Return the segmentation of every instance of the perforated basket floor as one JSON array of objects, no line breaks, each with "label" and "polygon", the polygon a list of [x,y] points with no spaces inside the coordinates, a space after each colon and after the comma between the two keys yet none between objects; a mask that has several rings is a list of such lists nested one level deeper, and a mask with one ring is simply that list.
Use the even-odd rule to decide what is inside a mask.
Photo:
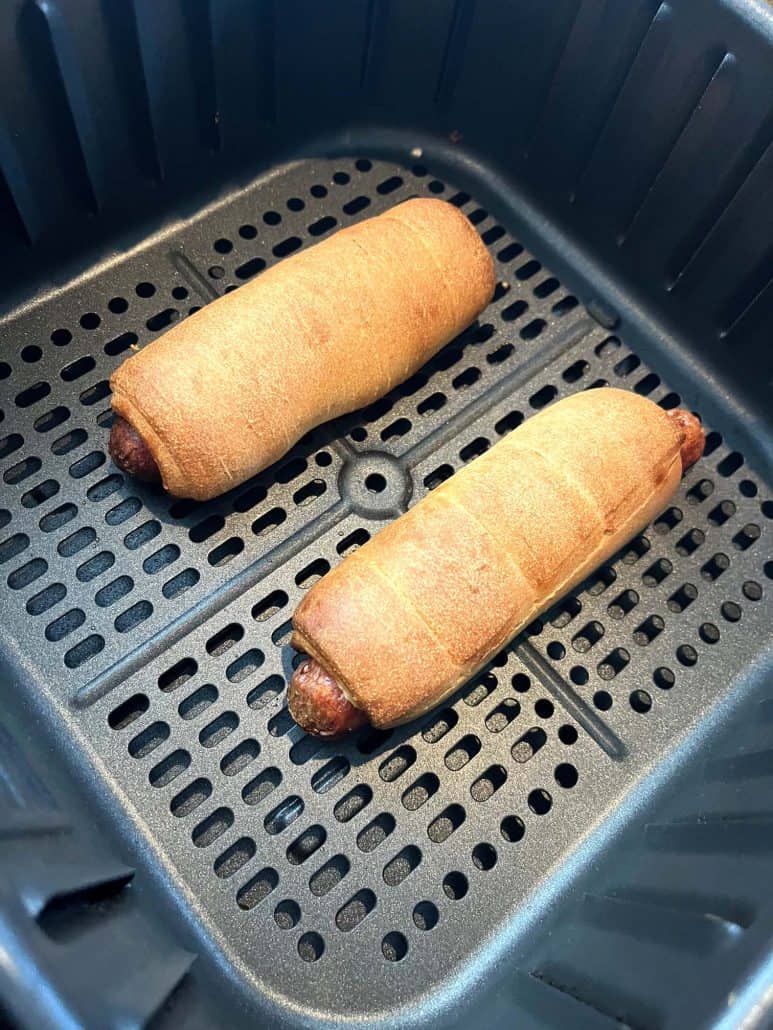
[{"label": "perforated basket floor", "polygon": [[[295,657],[288,644],[292,611],[310,585],[391,519],[534,412],[563,395],[608,384],[630,388],[670,408],[682,400],[620,340],[606,329],[474,199],[421,167],[345,158],[299,161],[63,291],[55,291],[2,326],[0,547],[3,663],[21,699],[52,726],[83,766],[90,765],[115,795],[180,898],[246,984],[280,1005],[355,1018],[411,1007],[505,935],[547,879],[730,688],[759,652],[769,628],[771,500],[720,427],[710,426],[706,455],[688,474],[672,506],[622,553],[494,660],[492,666],[431,717],[395,732],[362,731],[345,743],[321,743],[304,735],[289,719],[283,696]],[[368,410],[318,430],[275,467],[212,504],[177,501],[119,475],[105,454],[110,417],[107,378],[117,364],[177,320],[305,245],[415,194],[446,197],[468,215],[496,259],[499,284],[493,302],[476,323],[412,379]]]}]

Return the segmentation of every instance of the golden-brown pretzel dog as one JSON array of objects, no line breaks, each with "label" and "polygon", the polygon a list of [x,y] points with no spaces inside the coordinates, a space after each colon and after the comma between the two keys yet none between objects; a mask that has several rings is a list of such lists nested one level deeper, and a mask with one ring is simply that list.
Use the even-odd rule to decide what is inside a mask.
[{"label": "golden-brown pretzel dog", "polygon": [[479,669],[520,630],[622,546],[666,506],[683,472],[703,453],[704,435],[698,419],[688,411],[666,411],[639,395],[615,389],[596,389],[569,397],[542,411],[444,483],[317,583],[299,605],[293,618],[293,645],[310,656],[297,668],[289,690],[289,711],[305,730],[323,736],[337,736],[368,720],[380,728],[410,720],[438,704]]},{"label": "golden-brown pretzel dog", "polygon": [[118,466],[144,479],[160,479],[170,494],[204,500],[220,494],[276,461],[308,431],[323,422],[373,402],[409,376],[475,319],[492,297],[496,278],[491,257],[467,218],[454,205],[435,199],[412,199],[372,219],[356,224],[272,267],[251,282],[207,306],[125,361],[111,377],[112,405],[118,417],[111,432],[110,453]]}]

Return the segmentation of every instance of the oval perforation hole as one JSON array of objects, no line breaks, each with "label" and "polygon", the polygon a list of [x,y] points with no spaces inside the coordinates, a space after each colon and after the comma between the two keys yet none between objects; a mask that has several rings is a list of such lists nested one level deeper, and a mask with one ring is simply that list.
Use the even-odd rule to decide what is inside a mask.
[{"label": "oval perforation hole", "polygon": [[497,678],[492,672],[488,672],[479,676],[472,684],[470,688],[464,696],[463,701],[470,707],[476,707],[492,693],[497,688],[498,684]]},{"label": "oval perforation hole", "polygon": [[15,464],[3,474],[3,479],[6,484],[11,485],[17,485],[40,470],[42,463],[41,459],[35,456],[30,456]]},{"label": "oval perforation hole", "polygon": [[438,790],[440,786],[439,778],[433,772],[425,772],[413,784],[404,791],[401,800],[404,807],[409,811],[416,811],[430,799]]},{"label": "oval perforation hole", "polygon": [[444,843],[462,825],[466,818],[466,812],[462,806],[454,803],[446,807],[429,825],[427,829],[427,835],[432,842],[438,844]]},{"label": "oval perforation hole", "polygon": [[298,942],[297,948],[299,956],[302,960],[309,963],[319,960],[324,952],[324,941],[320,934],[313,931],[302,934]]},{"label": "oval perforation hole", "polygon": [[205,684],[199,688],[181,702],[178,707],[179,716],[186,720],[192,720],[199,716],[217,700],[218,696],[217,688],[211,684]]},{"label": "oval perforation hole", "polygon": [[130,593],[134,585],[133,580],[128,576],[120,576],[115,579],[97,591],[95,595],[95,603],[100,607],[108,607],[117,602]]},{"label": "oval perforation hole", "polygon": [[120,633],[126,633],[131,631],[153,614],[153,605],[148,600],[143,600],[138,602],[122,613],[114,620],[115,629]]},{"label": "oval perforation hole", "polygon": [[239,726],[239,719],[236,713],[228,710],[220,715],[206,726],[199,732],[199,741],[202,746],[209,749],[217,746]]},{"label": "oval perforation hole", "polygon": [[248,738],[243,741],[226,754],[220,761],[220,768],[224,775],[231,777],[238,775],[260,755],[260,745],[256,739]]},{"label": "oval perforation hole", "polygon": [[302,798],[296,795],[291,795],[269,812],[264,819],[264,827],[269,834],[276,835],[282,832],[300,817],[305,807]]},{"label": "oval perforation hole", "polygon": [[478,737],[473,734],[466,734],[459,742],[449,749],[444,757],[444,762],[447,768],[453,772],[458,772],[476,756],[481,748],[481,743]]},{"label": "oval perforation hole", "polygon": [[379,775],[384,782],[391,783],[398,779],[416,760],[416,751],[409,745],[403,745],[382,762],[379,768]]},{"label": "oval perforation hole", "polygon": [[251,648],[228,665],[226,669],[226,676],[229,681],[233,683],[240,683],[250,676],[263,664],[265,657],[259,649],[255,648]]},{"label": "oval perforation hole", "polygon": [[485,720],[485,727],[492,733],[498,733],[505,729],[520,713],[520,704],[515,698],[504,698],[487,716]]},{"label": "oval perforation hole", "polygon": [[545,744],[547,740],[547,734],[541,727],[532,727],[527,731],[512,745],[511,752],[512,756],[517,763],[523,764],[529,761]]},{"label": "oval perforation hole", "polygon": [[137,693],[132,696],[114,708],[108,715],[108,724],[114,731],[123,729],[131,724],[149,709],[150,703],[148,698],[145,694]]},{"label": "oval perforation hole", "polygon": [[291,899],[286,899],[278,904],[274,911],[274,919],[277,926],[283,930],[289,930],[295,927],[299,921],[301,916],[300,908],[296,902]]},{"label": "oval perforation hole", "polygon": [[349,762],[344,756],[337,756],[329,761],[314,773],[311,779],[311,787],[317,794],[325,794],[331,790],[349,774],[351,767]]},{"label": "oval perforation hole", "polygon": [[504,784],[507,779],[507,772],[502,765],[496,764],[491,766],[473,782],[470,788],[470,793],[473,800],[480,803],[488,801]]},{"label": "oval perforation hole", "polygon": [[338,910],[335,918],[336,926],[343,932],[350,932],[356,928],[376,906],[376,896],[372,890],[363,887]]},{"label": "oval perforation hole", "polygon": [[100,480],[88,487],[86,495],[89,500],[96,502],[100,502],[120,489],[124,483],[124,478],[117,474],[111,474]]},{"label": "oval perforation hole", "polygon": [[7,582],[9,587],[14,590],[18,590],[25,589],[48,571],[48,564],[43,558],[35,558],[10,573],[7,578]]},{"label": "oval perforation hole", "polygon": [[428,743],[432,744],[436,743],[455,727],[458,722],[459,717],[456,711],[451,708],[447,708],[433,714],[430,719],[421,730],[423,739]]},{"label": "oval perforation hole", "polygon": [[191,834],[192,841],[197,848],[206,848],[225,833],[234,824],[234,815],[231,809],[221,806],[196,825]]},{"label": "oval perforation hole", "polygon": [[731,500],[724,500],[715,506],[709,513],[707,517],[709,521],[716,526],[722,526],[736,513],[736,505]]},{"label": "oval perforation hole", "polygon": [[280,611],[288,602],[288,596],[284,591],[276,590],[269,594],[255,605],[252,610],[252,618],[260,622],[267,620]]},{"label": "oval perforation hole", "polygon": [[500,824],[500,835],[509,843],[516,843],[523,839],[525,832],[525,825],[522,819],[518,816],[511,815],[504,818]]},{"label": "oval perforation hole", "polygon": [[295,723],[286,706],[275,715],[270,718],[267,725],[269,733],[274,737],[281,737],[295,727]]},{"label": "oval perforation hole", "polygon": [[239,623],[230,623],[208,639],[205,646],[208,654],[214,657],[219,657],[242,639],[244,635],[244,629]]},{"label": "oval perforation hole", "polygon": [[600,678],[607,681],[616,677],[627,665],[630,661],[630,654],[625,648],[619,647],[613,650],[597,667],[597,671]]},{"label": "oval perforation hole", "polygon": [[30,546],[30,539],[26,533],[16,533],[9,537],[0,544],[0,564],[9,561],[19,555]]},{"label": "oval perforation hole", "polygon": [[57,642],[64,639],[85,623],[86,616],[82,609],[78,608],[73,608],[60,616],[55,620],[48,624],[45,631],[45,635],[48,640],[53,642]]},{"label": "oval perforation hole", "polygon": [[482,871],[489,871],[494,868],[497,862],[497,852],[493,846],[485,842],[481,842],[474,847],[472,854],[472,861],[476,868]]},{"label": "oval perforation hole", "polygon": [[253,909],[269,895],[277,887],[279,880],[279,875],[273,868],[265,867],[240,888],[237,893],[237,903],[240,908],[246,911]]},{"label": "oval perforation hole", "polygon": [[184,749],[177,749],[153,766],[148,774],[149,781],[154,788],[161,789],[172,782],[188,769],[191,763],[191,755]]},{"label": "oval perforation hole", "polygon": [[312,894],[317,897],[325,896],[343,880],[350,870],[350,863],[345,855],[340,854],[331,858],[310,877],[309,888]]},{"label": "oval perforation hole", "polygon": [[0,460],[4,459],[22,447],[24,443],[24,439],[19,433],[12,433],[0,440]]},{"label": "oval perforation hole", "polygon": [[633,590],[629,589],[624,591],[619,595],[608,605],[607,612],[610,617],[616,619],[621,619],[636,607],[639,602],[639,595]]},{"label": "oval perforation hole", "polygon": [[255,856],[257,848],[254,840],[244,835],[217,857],[213,864],[213,870],[219,878],[226,879],[232,876]]},{"label": "oval perforation hole", "polygon": [[357,847],[366,854],[373,851],[395,830],[396,822],[391,814],[384,812],[376,817],[357,834]]},{"label": "oval perforation hole", "polygon": [[128,744],[129,754],[136,759],[143,759],[170,737],[170,728],[168,724],[162,721],[156,721],[134,737]]},{"label": "oval perforation hole", "polygon": [[62,600],[66,595],[66,587],[61,583],[54,583],[45,588],[41,591],[28,599],[26,603],[26,609],[29,614],[34,616],[38,616],[49,610]]},{"label": "oval perforation hole", "polygon": [[158,680],[158,688],[164,692],[171,692],[177,689],[198,672],[198,666],[195,660],[189,657],[179,661],[159,675]]},{"label": "oval perforation hole", "polygon": [[286,855],[288,862],[292,865],[300,865],[307,861],[325,842],[327,838],[327,832],[321,824],[315,824],[302,832],[286,849]]},{"label": "oval perforation hole", "polygon": [[572,645],[575,650],[580,653],[585,653],[591,649],[604,635],[604,626],[599,622],[595,620],[590,622],[577,633],[572,640]]},{"label": "oval perforation hole", "polygon": [[195,568],[187,568],[165,582],[162,588],[162,592],[165,598],[169,599],[173,599],[181,595],[198,583],[200,579],[200,574]]},{"label": "oval perforation hole", "polygon": [[442,884],[443,892],[449,900],[456,901],[463,899],[466,895],[469,888],[469,884],[466,877],[463,873],[456,871],[452,871],[445,876]]},{"label": "oval perforation hole", "polygon": [[64,658],[64,662],[68,669],[76,669],[85,664],[102,651],[105,645],[104,637],[99,634],[91,634],[85,638],[66,652]]},{"label": "oval perforation hole", "polygon": [[243,787],[241,794],[243,801],[250,806],[260,805],[282,782],[282,775],[279,769],[274,767],[270,767],[263,770]]},{"label": "oval perforation hole", "polygon": [[643,621],[635,630],[633,634],[634,641],[640,646],[647,646],[662,632],[665,626],[664,620],[660,616],[653,614]]},{"label": "oval perforation hole", "polygon": [[260,710],[272,702],[284,689],[285,684],[283,678],[277,674],[273,674],[265,679],[255,687],[250,690],[246,697],[247,705],[256,710]]},{"label": "oval perforation hole", "polygon": [[552,806],[552,798],[548,791],[542,788],[538,788],[531,791],[528,796],[528,804],[531,811],[538,815],[546,815],[550,810]]},{"label": "oval perforation hole", "polygon": [[392,931],[383,938],[381,946],[384,958],[392,962],[398,962],[403,960],[408,951],[408,942],[405,936],[398,931]]},{"label": "oval perforation hole", "polygon": [[46,533],[52,532],[61,528],[77,516],[78,512],[77,505],[70,503],[66,503],[59,506],[52,511],[42,516],[39,522],[39,526],[42,531]]},{"label": "oval perforation hole", "polygon": [[334,815],[337,820],[342,823],[348,822],[364,810],[371,801],[373,796],[372,788],[365,784],[359,784],[351,790],[337,802],[334,808]]},{"label": "oval perforation hole", "polygon": [[385,883],[391,887],[395,887],[404,881],[420,865],[422,858],[421,850],[414,845],[408,845],[395,855],[383,868],[382,877]]},{"label": "oval perforation hole", "polygon": [[415,906],[412,914],[413,922],[418,929],[424,931],[430,931],[436,926],[439,918],[439,913],[436,905],[430,901],[422,901]]},{"label": "oval perforation hole", "polygon": [[297,586],[304,590],[308,589],[330,570],[329,562],[319,557],[303,569],[296,575],[295,580]]}]

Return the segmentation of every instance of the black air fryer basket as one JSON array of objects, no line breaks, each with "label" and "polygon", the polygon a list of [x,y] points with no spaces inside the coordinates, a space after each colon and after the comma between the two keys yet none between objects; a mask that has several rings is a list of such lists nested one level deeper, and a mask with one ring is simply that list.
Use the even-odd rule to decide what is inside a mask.
[{"label": "black air fryer basket", "polygon": [[[26,1028],[371,1027],[766,1027],[773,1018],[773,738],[771,500],[773,333],[773,8],[758,0],[3,0],[0,20],[0,1024]],[[303,734],[286,711],[291,612],[310,585],[397,515],[532,414],[559,397],[609,384],[700,413],[708,446],[667,511],[438,710],[411,726],[326,744]],[[107,456],[110,372],[168,327],[301,248],[414,195],[446,198],[469,217],[497,263],[497,294],[480,319],[412,378],[370,408],[316,430],[274,467],[210,504],[176,500],[119,474]]]}]

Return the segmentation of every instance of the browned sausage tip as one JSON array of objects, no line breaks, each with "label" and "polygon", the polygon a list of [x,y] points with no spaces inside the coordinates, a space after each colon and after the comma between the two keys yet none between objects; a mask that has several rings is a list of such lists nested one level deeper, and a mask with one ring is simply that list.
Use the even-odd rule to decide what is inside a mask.
[{"label": "browned sausage tip", "polygon": [[365,713],[351,704],[342,691],[334,677],[327,673],[314,658],[306,658],[296,669],[288,690],[288,706],[293,719],[308,733],[327,738],[338,737],[366,723],[367,719]]},{"label": "browned sausage tip", "polygon": [[129,422],[119,416],[114,423],[111,430],[108,447],[112,459],[120,469],[141,480],[149,482],[159,482],[161,478],[158,467],[145,441]]},{"label": "browned sausage tip", "polygon": [[696,462],[703,454],[705,443],[705,434],[702,426],[698,418],[690,412],[683,409],[674,409],[668,412],[669,417],[675,422],[681,435],[681,445],[680,449],[683,473]]}]

